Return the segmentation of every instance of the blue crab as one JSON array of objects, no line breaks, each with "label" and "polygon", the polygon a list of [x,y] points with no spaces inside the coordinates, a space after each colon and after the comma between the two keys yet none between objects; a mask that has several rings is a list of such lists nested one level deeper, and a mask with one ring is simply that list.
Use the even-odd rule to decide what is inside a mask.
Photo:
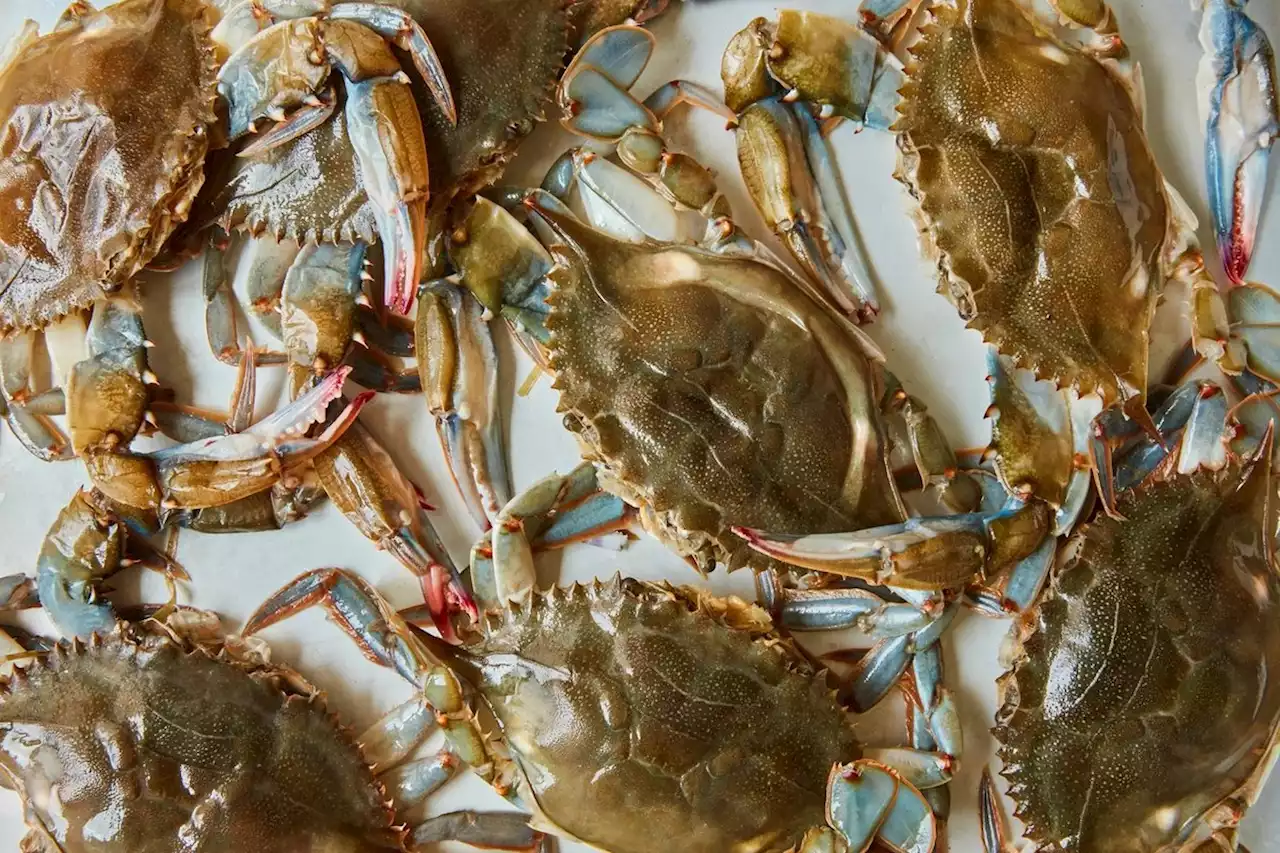
[{"label": "blue crab", "polygon": [[[549,477],[504,508],[511,523],[492,532],[492,589],[477,595],[496,604],[479,637],[458,648],[418,633],[363,580],[336,569],[305,574],[268,600],[245,627],[251,634],[309,604],[323,604],[372,658],[394,668],[419,688],[418,704],[435,710],[457,754],[534,812],[534,827],[614,853],[648,853],[678,846],[689,851],[822,851],[844,842],[862,850],[876,837],[898,850],[928,853],[937,835],[936,821],[920,789],[945,784],[952,763],[943,755],[902,750],[864,751],[853,735],[846,712],[810,665],[777,637],[765,612],[739,599],[717,599],[695,590],[621,579],[537,592],[527,556],[536,544],[561,543],[627,514],[621,500],[593,493],[590,466],[566,478]],[[474,692],[494,715],[501,739],[485,740],[467,698]],[[770,780],[782,777],[792,783],[781,789]],[[627,805],[640,799],[647,804],[640,812]],[[549,714],[563,723],[548,729]]]},{"label": "blue crab", "polygon": [[[1044,598],[1013,630],[1010,671],[1000,680],[1003,702],[995,730],[1018,811],[1038,849],[1188,849],[1208,840],[1215,848],[1235,849],[1236,824],[1256,797],[1280,749],[1280,687],[1270,675],[1280,657],[1280,566],[1275,557],[1272,472],[1275,405],[1267,397],[1251,396],[1231,411],[1220,387],[1199,382],[1183,417],[1164,433],[1164,443],[1144,439],[1116,460],[1117,517],[1101,514],[1082,529]],[[984,832],[989,850],[1005,849],[996,793],[988,781],[983,787]]]},{"label": "blue crab", "polygon": [[192,844],[211,851],[253,850],[268,853],[320,849],[372,853],[416,850],[436,841],[457,840],[488,847],[532,851],[542,838],[521,815],[455,812],[423,820],[417,817],[423,802],[453,775],[460,762],[449,750],[421,756],[412,751],[431,723],[395,711],[357,736],[326,708],[324,695],[295,670],[270,662],[266,644],[223,634],[213,613],[184,608],[118,624],[85,640],[57,643],[0,632],[0,649],[28,660],[0,679],[0,776],[21,798],[27,829],[22,849],[112,853],[189,848]]}]

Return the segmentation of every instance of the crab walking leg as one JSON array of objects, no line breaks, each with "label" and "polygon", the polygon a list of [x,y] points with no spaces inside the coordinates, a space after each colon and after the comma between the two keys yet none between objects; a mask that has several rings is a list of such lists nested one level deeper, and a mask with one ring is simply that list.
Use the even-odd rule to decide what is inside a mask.
[{"label": "crab walking leg", "polygon": [[[203,286],[206,334],[211,351],[218,360],[228,364],[238,363],[241,357],[241,333],[238,327],[237,303],[227,257],[231,239],[219,230],[215,229],[205,249],[203,264]],[[248,264],[249,310],[277,337],[281,336],[279,317],[280,296],[286,273],[299,251],[297,244],[290,241],[276,241],[270,236],[249,239],[241,258]],[[287,354],[257,349],[255,356],[258,364],[278,364],[287,362]]]},{"label": "crab walking leg", "polygon": [[958,512],[971,512],[977,509],[982,497],[980,488],[970,475],[960,470],[954,450],[934,418],[930,415],[923,401],[907,393],[895,376],[885,371],[886,388],[882,405],[886,412],[900,414],[905,425],[907,443],[911,449],[913,459],[923,485],[934,489],[949,509]]},{"label": "crab walking leg", "polygon": [[533,554],[542,551],[559,549],[578,542],[590,541],[606,534],[631,527],[635,519],[635,510],[619,498],[598,488],[595,465],[584,462],[566,476],[552,475],[528,488],[505,506],[491,533],[473,546],[470,559],[471,583],[478,603],[485,612],[500,610],[508,601],[526,596],[536,582]]},{"label": "crab walking leg", "polygon": [[79,456],[91,450],[110,450],[127,447],[141,429],[146,415],[149,398],[148,385],[158,381],[147,365],[147,352],[151,344],[146,338],[141,319],[141,307],[122,297],[97,301],[86,337],[88,356],[73,366],[66,388],[67,420],[73,449]]},{"label": "crab walking leg", "polygon": [[877,839],[891,849],[905,853],[930,853],[936,844],[938,828],[936,819],[923,795],[892,768],[869,759],[862,760],[833,768],[828,784],[827,820],[842,836],[852,850],[865,850]]},{"label": "crab walking leg", "polygon": [[463,583],[457,569],[423,509],[419,491],[400,471],[386,450],[365,427],[357,423],[330,447],[316,456],[314,463],[319,480],[331,500],[356,527],[381,550],[386,550],[418,578],[435,625],[443,637],[452,642],[457,640],[449,615],[456,610],[466,611],[474,620],[478,611]]},{"label": "crab walking leg", "polygon": [[432,756],[411,761],[379,775],[379,780],[385,787],[395,806],[398,819],[414,821],[423,811],[428,797],[453,778],[462,763],[450,749],[444,748]]},{"label": "crab walking leg", "polygon": [[1010,841],[999,793],[989,768],[984,766],[979,793],[979,810],[981,837],[985,853],[1016,853],[1016,846]]},{"label": "crab walking leg", "polygon": [[0,413],[9,425],[11,431],[27,451],[43,461],[61,461],[75,458],[70,441],[48,417],[33,410],[30,382],[36,337],[35,333],[22,333],[0,341]]},{"label": "crab walking leg", "polygon": [[39,599],[36,585],[32,579],[24,574],[14,574],[0,577],[0,611],[10,611],[30,608],[39,606]]},{"label": "crab walking leg", "polygon": [[1202,119],[1206,126],[1205,161],[1210,204],[1218,246],[1227,275],[1234,284],[1243,284],[1253,251],[1261,210],[1267,192],[1269,152],[1280,130],[1280,98],[1277,94],[1275,55],[1265,33],[1244,11],[1248,0],[1200,0],[1204,8],[1199,37],[1204,50],[1197,79]]},{"label": "crab walking leg", "polygon": [[486,849],[521,851],[538,851],[544,834],[529,826],[529,816],[516,812],[492,812],[458,811],[435,816],[418,825],[413,832],[413,845],[422,845],[450,841],[454,841]]},{"label": "crab walking leg", "polygon": [[[663,117],[679,104],[690,104],[708,109],[732,122],[734,116],[711,92],[690,81],[672,81],[656,91],[642,104],[629,91],[652,56],[655,40],[651,32],[633,24],[625,24],[600,30],[579,50],[562,77],[556,96],[566,115],[561,124],[575,135],[591,140],[592,149],[613,147],[619,159],[670,205],[696,211],[713,223],[713,229],[723,239],[735,232],[728,203],[718,188],[711,171],[687,154],[668,151],[661,135]],[[566,153],[552,170],[545,186],[560,197],[567,192],[571,176],[594,156],[588,151]],[[673,235],[651,234],[655,239],[673,239]],[[588,182],[584,195],[595,193]],[[675,219],[669,212],[663,221]]]},{"label": "crab walking leg", "polygon": [[118,618],[110,603],[99,597],[98,584],[118,571],[144,561],[176,579],[188,579],[186,572],[173,561],[131,536],[129,520],[117,516],[99,493],[80,490],[59,514],[43,541],[37,562],[35,583],[40,603],[61,633],[83,639],[95,633],[106,635],[115,627]]},{"label": "crab walking leg", "polygon": [[324,569],[303,574],[269,598],[248,620],[243,632],[247,637],[306,608],[320,603],[372,660],[393,669],[418,689],[459,758],[474,768],[482,769],[491,759],[461,683],[455,675],[435,657],[395,610],[364,581],[351,573],[336,569]]},{"label": "crab walking leg", "polygon": [[489,529],[512,496],[497,391],[497,354],[484,308],[471,293],[446,278],[423,286],[420,290],[416,336],[419,372],[456,485],[477,524],[484,530]]},{"label": "crab walking leg", "polygon": [[634,520],[634,511],[619,498],[599,489],[594,465],[584,462],[566,476],[552,474],[521,492],[502,509],[491,531],[488,551],[478,546],[472,553],[472,577],[478,596],[483,586],[485,599],[499,606],[511,601],[524,601],[533,593],[537,579],[533,556],[535,551],[556,549],[628,527]]}]

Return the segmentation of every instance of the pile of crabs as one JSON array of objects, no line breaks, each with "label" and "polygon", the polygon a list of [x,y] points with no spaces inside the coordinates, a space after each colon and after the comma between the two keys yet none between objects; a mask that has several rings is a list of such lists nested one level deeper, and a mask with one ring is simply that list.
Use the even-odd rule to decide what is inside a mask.
[{"label": "pile of crabs", "polygon": [[[1280,599],[1274,421],[1280,414],[1280,293],[1246,280],[1279,122],[1273,51],[1241,0],[1200,0],[1206,174],[1224,284],[1205,263],[1188,206],[1164,178],[1147,139],[1139,69],[1103,0],[865,0],[851,21],[792,9],[746,23],[723,52],[721,92],[678,79],[642,99],[631,93],[655,47],[644,25],[666,0],[121,0],[100,10],[76,1],[44,36],[29,22],[0,59],[0,409],[14,436],[42,460],[83,463],[88,481],[53,522],[33,572],[0,578],[0,610],[40,606],[67,640],[1,633],[0,782],[22,798],[26,851],[396,851],[454,840],[482,847],[549,851],[557,836],[613,853],[928,852],[942,846],[961,734],[955,695],[943,681],[942,642],[962,608],[1013,621],[995,735],[1026,838],[1041,850],[1235,850],[1238,825],[1280,751]],[[895,133],[903,183],[945,296],[989,345],[992,442],[982,455],[958,454],[862,329],[881,309],[827,138],[847,125]],[[173,531],[240,533],[290,525],[325,498],[420,581],[422,605],[397,611],[354,571],[321,568],[288,582],[233,636],[209,612],[174,603],[116,609],[102,582],[136,562],[183,581]],[[319,603],[370,657],[413,683],[413,697],[359,735],[343,727],[303,675],[269,660],[258,630]],[[159,383],[137,293],[145,270],[170,269],[201,255],[210,356],[239,369],[226,413],[187,407]],[[501,319],[552,381],[585,463],[511,495],[492,327]],[[759,602],[622,578],[538,590],[535,553],[618,536],[637,522],[696,568],[754,571]],[[424,396],[463,500],[484,534],[460,569],[434,532],[425,498],[359,414],[381,392]],[[682,104],[719,112],[735,134],[743,182],[789,260],[741,230],[711,171],[663,139],[664,118]],[[1149,383],[1149,324],[1170,281],[1186,292],[1192,337],[1166,384]],[[497,186],[520,140],[551,115],[578,139],[534,189]],[[431,795],[467,765],[519,809],[426,816]],[[905,698],[909,745],[875,748],[860,743],[851,721],[897,689]],[[872,643],[836,673],[792,637],[850,628]],[[1009,850],[998,789],[986,774],[978,797],[988,853]],[[290,403],[254,421],[257,369],[284,367]],[[246,316],[274,340],[253,343]]]}]

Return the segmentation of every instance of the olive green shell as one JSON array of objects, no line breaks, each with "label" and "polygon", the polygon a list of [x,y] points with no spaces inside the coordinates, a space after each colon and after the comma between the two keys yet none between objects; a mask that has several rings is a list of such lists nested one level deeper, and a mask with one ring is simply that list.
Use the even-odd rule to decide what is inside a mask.
[{"label": "olive green shell", "polygon": [[[563,0],[382,0],[407,11],[423,26],[445,69],[457,109],[457,126],[450,125],[405,54],[401,56],[422,118],[427,145],[433,216],[438,217],[456,197],[471,194],[496,180],[520,140],[543,118],[568,50],[568,14]],[[257,159],[228,163],[229,171],[201,200],[200,217],[207,222],[220,217],[225,226],[306,241],[373,240],[376,234],[372,212],[344,123],[341,101],[331,122]]]},{"label": "olive green shell", "polygon": [[126,0],[60,25],[56,30],[24,45],[0,73],[0,335],[47,325],[120,287],[152,259],[175,226],[186,218],[191,203],[202,183],[208,125],[214,120],[216,62],[209,34],[213,23],[205,0]]},{"label": "olive green shell", "polygon": [[[14,783],[26,801],[33,838],[66,853],[178,853],[195,849],[212,853],[294,853],[301,850],[365,853],[405,850],[383,790],[364,762],[359,749],[314,695],[297,693],[301,678],[284,670],[237,659],[219,649],[195,649],[155,635],[139,639],[119,632],[88,645],[61,646],[42,662],[0,684],[0,775]],[[57,797],[46,795],[56,785]]]},{"label": "olive green shell", "polygon": [[1103,61],[1055,39],[1010,0],[939,0],[911,53],[896,129],[903,157],[900,176],[918,202],[922,231],[939,264],[940,290],[955,302],[963,319],[1018,364],[1061,386],[1099,392],[1106,402],[1145,395],[1149,322],[1166,273],[1165,244],[1172,220],[1163,180],[1145,137],[1140,106],[1123,78]]},{"label": "olive green shell", "polygon": [[773,853],[790,849],[808,829],[825,825],[826,783],[833,764],[860,757],[850,718],[824,681],[772,634],[738,628],[731,606],[750,610],[745,619],[756,629],[769,622],[757,608],[730,600],[730,612],[713,614],[672,588],[616,579],[610,583],[551,590],[507,612],[482,643],[463,652],[455,668],[483,694],[527,780],[535,810],[560,833],[613,853]]},{"label": "olive green shell", "polygon": [[647,528],[706,571],[714,565],[768,567],[773,562],[753,551],[730,529],[737,525],[785,533],[840,532],[902,521],[903,513],[887,462],[887,445],[879,410],[881,376],[876,358],[853,328],[807,296],[789,275],[758,259],[730,257],[692,247],[621,242],[571,218],[548,213],[564,242],[551,248],[557,264],[549,301],[550,360],[567,426],[578,434],[585,456],[599,465],[602,485],[640,508]]},{"label": "olive green shell", "polygon": [[1248,784],[1280,722],[1280,588],[1271,540],[1277,525],[1266,505],[1270,481],[1261,464],[1244,477],[1239,468],[1181,476],[1122,495],[1117,506],[1125,520],[1102,518],[1087,527],[1080,551],[1062,571],[1037,611],[1012,672],[1003,678],[1005,701],[995,729],[1018,814],[1027,825],[1027,834],[1045,850],[1150,851],[1177,844],[1208,809]]}]

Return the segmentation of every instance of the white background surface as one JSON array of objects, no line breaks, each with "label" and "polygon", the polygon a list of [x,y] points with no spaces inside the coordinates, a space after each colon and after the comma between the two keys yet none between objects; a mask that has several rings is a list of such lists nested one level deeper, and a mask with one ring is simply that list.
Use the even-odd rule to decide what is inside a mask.
[{"label": "white background surface", "polygon": [[[890,137],[868,133],[856,136],[843,127],[835,139],[840,162],[873,268],[885,284],[883,316],[870,330],[903,383],[926,402],[957,446],[981,446],[988,439],[983,359],[978,334],[964,330],[951,305],[935,293],[931,267],[920,257],[903,190],[891,178],[895,153]],[[234,630],[261,600],[299,572],[327,564],[355,569],[371,580],[399,607],[415,603],[416,584],[391,558],[375,550],[331,505],[281,532],[226,537],[183,532],[178,556],[194,578],[182,591],[183,600],[217,611]],[[1207,223],[1194,78],[1200,52],[1196,40],[1197,16],[1184,0],[1114,0],[1122,32],[1146,70],[1151,142],[1166,173]],[[989,728],[995,709],[996,659],[1006,625],[964,613],[947,640],[948,668],[964,716],[966,753],[955,786],[950,834],[954,851],[979,851],[976,816],[977,780],[984,764],[995,764]],[[408,685],[360,657],[343,633],[313,610],[264,633],[277,659],[289,662],[329,692],[332,706],[358,729],[407,696]],[[172,276],[150,276],[144,285],[147,331],[158,344],[151,362],[162,381],[199,405],[222,407],[232,387],[233,370],[212,360],[204,341],[198,267],[191,265]],[[44,531],[84,479],[79,463],[39,464],[6,432],[0,439],[0,575],[32,570]],[[477,534],[449,480],[430,415],[421,399],[383,396],[361,415],[440,509],[434,520],[459,562]],[[642,94],[677,76],[719,87],[719,56],[731,34],[757,15],[772,16],[774,4],[747,0],[678,4],[654,26],[660,49],[637,88]],[[554,395],[545,379],[523,400],[513,390],[529,369],[503,333],[503,397],[510,402],[509,431],[514,481],[517,490],[555,469],[566,471],[577,461],[574,445],[554,412]],[[614,573],[696,583],[689,567],[646,537],[621,555],[582,546],[543,565],[543,583]],[[693,153],[716,170],[741,223],[757,237],[765,233],[738,179],[732,138],[719,118],[704,114],[670,122],[673,147]],[[1280,853],[1280,783],[1274,779],[1246,823],[1245,841],[1255,853]],[[532,184],[569,141],[557,127],[542,127],[525,145],[509,177]],[[1280,287],[1280,210],[1269,210],[1252,269],[1252,278]],[[27,16],[49,27],[64,5],[60,0],[0,0],[0,38],[7,38]],[[457,780],[436,798],[435,810],[504,808],[504,802],[474,778]],[[863,741],[884,744],[901,737],[901,703],[894,697],[861,725]],[[15,850],[23,831],[16,797],[0,789],[0,850]],[[123,595],[163,601],[163,584],[129,575],[118,583]],[[1256,0],[1249,11],[1280,40],[1280,5]],[[712,589],[752,594],[748,576],[717,573],[707,581]],[[274,404],[281,376],[264,370],[259,416]],[[855,2],[799,1],[796,5],[852,17]],[[1171,292],[1160,322],[1173,329],[1182,310],[1181,294]],[[38,614],[22,615],[30,628],[49,629]],[[1213,242],[1207,224],[1200,231],[1206,246]]]}]

